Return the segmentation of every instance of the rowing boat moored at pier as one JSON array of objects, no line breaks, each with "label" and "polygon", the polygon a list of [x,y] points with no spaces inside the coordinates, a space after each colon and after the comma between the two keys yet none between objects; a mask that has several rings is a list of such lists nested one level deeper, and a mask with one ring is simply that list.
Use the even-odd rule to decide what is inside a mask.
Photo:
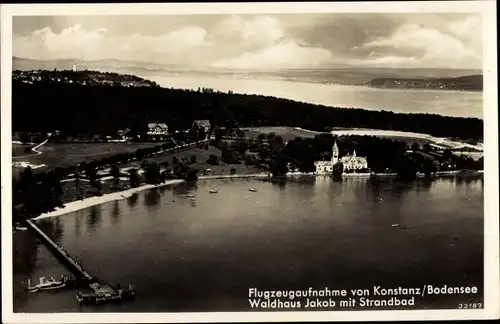
[{"label": "rowing boat moored at pier", "polygon": [[50,290],[55,290],[64,288],[69,286],[73,286],[76,282],[76,278],[72,276],[66,276],[62,275],[60,280],[56,280],[52,277],[47,280],[43,277],[39,278],[39,282],[37,285],[31,286],[31,281],[32,280],[28,279],[28,285],[27,290],[30,292],[34,292]]}]

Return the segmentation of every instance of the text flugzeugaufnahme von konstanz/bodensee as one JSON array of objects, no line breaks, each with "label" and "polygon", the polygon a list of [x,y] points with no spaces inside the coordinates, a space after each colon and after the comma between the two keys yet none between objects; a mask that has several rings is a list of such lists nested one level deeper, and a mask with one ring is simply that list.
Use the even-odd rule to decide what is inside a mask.
[{"label": "text flugzeugaufnahme von konstanz/bodensee", "polygon": [[250,288],[248,295],[251,308],[323,308],[346,307],[411,306],[415,306],[415,297],[419,297],[423,298],[427,295],[473,295],[479,293],[479,289],[475,286],[439,286],[425,285],[422,287],[416,287],[408,288],[404,287],[386,288],[379,286],[374,286],[369,289],[316,289],[312,288],[295,290],[262,290],[255,288]]}]

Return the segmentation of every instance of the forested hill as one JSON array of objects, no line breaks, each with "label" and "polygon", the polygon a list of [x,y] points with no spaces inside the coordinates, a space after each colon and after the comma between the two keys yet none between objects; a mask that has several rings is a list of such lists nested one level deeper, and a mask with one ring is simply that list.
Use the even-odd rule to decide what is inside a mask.
[{"label": "forested hill", "polygon": [[427,89],[448,90],[483,91],[483,75],[469,75],[467,76],[448,78],[434,78],[418,79],[396,78],[378,78],[371,80],[368,84],[369,86],[381,88],[393,88],[416,89]]},{"label": "forested hill", "polygon": [[237,122],[239,126],[251,126],[270,125],[293,126],[322,131],[332,127],[356,127],[386,129],[426,133],[436,136],[475,139],[483,139],[483,121],[475,118],[458,118],[424,114],[403,114],[347,108],[343,109],[311,104],[264,96],[191,91],[160,88],[88,86],[60,83],[37,82],[33,84],[29,84],[13,80],[12,114],[13,122],[13,131],[52,131],[57,129],[68,132],[90,133],[115,132],[118,128],[131,127],[143,127],[149,120],[163,120],[171,127],[189,127],[194,119],[208,119],[219,126],[230,126]]}]

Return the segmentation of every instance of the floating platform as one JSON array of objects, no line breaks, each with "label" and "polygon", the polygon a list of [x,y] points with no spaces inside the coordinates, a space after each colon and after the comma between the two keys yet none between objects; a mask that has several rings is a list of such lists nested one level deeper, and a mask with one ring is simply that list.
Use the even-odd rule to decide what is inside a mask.
[{"label": "floating platform", "polygon": [[98,283],[94,283],[88,286],[94,291],[88,292],[78,292],[76,298],[80,304],[90,304],[95,305],[113,302],[118,302],[133,299],[136,294],[134,287],[130,284],[128,288],[122,289],[115,289],[108,285],[101,285]]}]

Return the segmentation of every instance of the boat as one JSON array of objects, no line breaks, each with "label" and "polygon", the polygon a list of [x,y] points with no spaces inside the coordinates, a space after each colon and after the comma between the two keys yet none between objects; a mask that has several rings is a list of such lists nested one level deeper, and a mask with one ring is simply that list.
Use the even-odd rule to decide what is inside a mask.
[{"label": "boat", "polygon": [[186,197],[191,198],[195,198],[195,195],[191,194],[187,194]]},{"label": "boat", "polygon": [[27,231],[27,227],[16,227],[15,229],[19,231]]},{"label": "boat", "polygon": [[45,277],[40,277],[39,280],[39,284],[35,285],[36,286],[31,286],[31,281],[32,280],[28,279],[28,286],[27,290],[30,292],[34,292],[48,290],[60,289],[66,286],[66,284],[62,276],[61,280],[57,281],[52,277],[49,279],[47,281]]},{"label": "boat", "polygon": [[215,193],[219,192],[215,189],[212,189],[207,192],[211,193]]},{"label": "boat", "polygon": [[249,188],[248,190],[252,192],[257,192],[257,189],[255,188]]},{"label": "boat", "polygon": [[28,279],[28,285],[27,290],[30,292],[34,292],[59,289],[75,285],[76,283],[76,277],[72,276],[61,275],[61,280],[56,280],[52,277],[48,280],[44,277],[39,277],[39,284],[35,285],[36,286],[31,286],[31,281],[32,280]]}]

